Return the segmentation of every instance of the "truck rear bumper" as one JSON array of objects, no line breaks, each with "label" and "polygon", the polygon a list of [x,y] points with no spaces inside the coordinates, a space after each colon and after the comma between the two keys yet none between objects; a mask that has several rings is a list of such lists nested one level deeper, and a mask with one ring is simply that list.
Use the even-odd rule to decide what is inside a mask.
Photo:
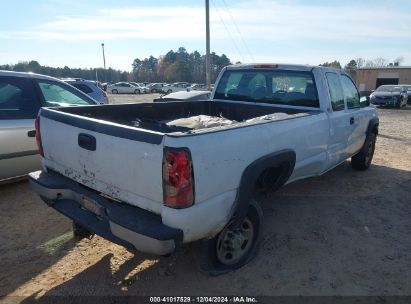
[{"label": "truck rear bumper", "polygon": [[54,172],[47,172],[37,171],[29,174],[29,179],[32,187],[35,192],[40,195],[44,202],[58,211],[89,230],[113,242],[129,248],[134,247],[140,251],[160,255],[171,253],[182,243],[183,238],[183,234],[182,230],[169,227],[163,224],[160,216],[136,207],[104,197],[94,191],[80,185],[72,180]]}]

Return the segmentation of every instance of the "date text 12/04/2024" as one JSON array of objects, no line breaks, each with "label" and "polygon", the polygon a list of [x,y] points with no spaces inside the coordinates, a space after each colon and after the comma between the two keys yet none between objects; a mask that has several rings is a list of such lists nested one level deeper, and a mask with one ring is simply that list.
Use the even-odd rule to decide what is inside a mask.
[{"label": "date text 12/04/2024", "polygon": [[209,296],[199,296],[193,297],[185,296],[183,297],[150,297],[150,303],[258,303],[258,301],[255,297],[239,296],[226,297],[224,296],[215,297]]}]

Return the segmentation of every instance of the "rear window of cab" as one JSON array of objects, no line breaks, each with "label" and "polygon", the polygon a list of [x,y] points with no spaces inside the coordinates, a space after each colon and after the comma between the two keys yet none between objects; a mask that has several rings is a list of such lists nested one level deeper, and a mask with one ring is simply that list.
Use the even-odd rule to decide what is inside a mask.
[{"label": "rear window of cab", "polygon": [[230,100],[276,104],[296,106],[312,107],[319,108],[319,103],[318,95],[313,76],[311,72],[276,70],[262,70],[258,69],[252,70],[249,69],[245,70],[226,70],[220,80],[214,96],[215,99]]}]

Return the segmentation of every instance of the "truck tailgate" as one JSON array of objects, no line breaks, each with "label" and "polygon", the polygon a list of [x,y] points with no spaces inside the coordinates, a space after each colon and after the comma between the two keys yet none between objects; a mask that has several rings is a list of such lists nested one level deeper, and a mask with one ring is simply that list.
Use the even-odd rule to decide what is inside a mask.
[{"label": "truck tailgate", "polygon": [[[59,113],[50,109],[43,109],[40,114],[40,126],[42,143],[44,151],[43,165],[90,188],[94,189],[111,197],[137,206],[159,214],[161,210],[163,198],[162,185],[162,166],[163,148],[161,134],[156,134],[156,143],[138,140],[139,136],[130,136],[136,129],[107,122],[65,113]],[[107,132],[111,127],[122,132]],[[95,148],[92,142],[95,141]]]}]

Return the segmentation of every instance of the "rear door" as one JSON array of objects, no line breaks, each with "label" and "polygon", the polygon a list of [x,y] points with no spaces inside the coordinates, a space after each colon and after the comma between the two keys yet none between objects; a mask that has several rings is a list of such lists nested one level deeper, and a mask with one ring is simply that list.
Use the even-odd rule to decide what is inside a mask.
[{"label": "rear door", "polygon": [[40,108],[40,102],[38,98],[31,79],[27,77],[13,76],[0,76],[0,180],[25,175],[30,172],[40,169],[40,158],[37,154],[37,149],[35,139],[34,120]]},{"label": "rear door", "polygon": [[120,86],[120,88],[119,92],[122,93],[128,93],[126,94],[134,93],[134,86],[133,88],[130,84],[126,83],[122,83]]}]

